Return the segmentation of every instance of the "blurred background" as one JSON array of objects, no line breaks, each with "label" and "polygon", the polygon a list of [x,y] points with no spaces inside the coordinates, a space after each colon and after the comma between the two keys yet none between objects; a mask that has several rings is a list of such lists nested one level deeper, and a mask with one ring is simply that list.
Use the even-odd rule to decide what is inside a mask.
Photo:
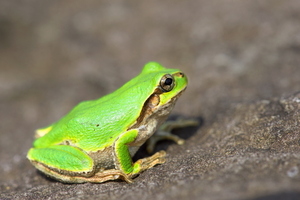
[{"label": "blurred background", "polygon": [[170,0],[162,1],[156,0],[148,1],[128,0],[124,1],[92,0],[84,1],[54,0],[50,1],[32,0],[12,0],[8,1],[0,1],[0,175],[0,181],[8,184],[10,188],[20,188],[20,183],[29,183],[33,180],[20,175],[27,175],[23,169],[30,169],[34,177],[36,172],[24,157],[32,142],[35,129],[56,121],[80,101],[98,98],[113,91],[138,74],[145,63],[149,61],[156,61],[169,68],[179,68],[189,76],[189,87],[178,103],[174,111],[175,114],[193,117],[203,117],[207,126],[213,123],[218,114],[225,113],[227,108],[234,103],[251,102],[294,93],[300,89],[300,55],[300,2],[296,0],[264,0],[258,1],[220,0]]}]

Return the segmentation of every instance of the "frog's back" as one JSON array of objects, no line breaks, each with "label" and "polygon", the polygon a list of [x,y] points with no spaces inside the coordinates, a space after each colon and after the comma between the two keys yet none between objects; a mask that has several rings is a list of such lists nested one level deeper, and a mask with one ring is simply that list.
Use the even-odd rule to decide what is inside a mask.
[{"label": "frog's back", "polygon": [[64,117],[61,120],[54,124],[50,132],[35,141],[34,146],[37,147],[45,147],[51,145],[68,143],[86,150],[95,151],[110,146],[116,139],[121,134],[133,125],[142,111],[143,105],[156,88],[163,74],[169,73],[171,69],[167,69],[160,66],[152,66],[149,64],[147,69],[146,65],[141,74],[129,81],[116,91],[96,100],[86,101],[79,104]]},{"label": "frog's back", "polygon": [[130,126],[134,124],[142,109],[143,105],[147,98],[143,93],[148,94],[145,90],[150,90],[151,88],[146,88],[140,89],[140,87],[132,87],[129,89],[109,94],[99,99],[81,102],[75,107],[64,117],[53,125],[52,129],[49,133],[35,141],[34,146],[39,147],[65,143],[69,143],[86,150],[94,151],[111,145],[119,135],[126,131]]}]

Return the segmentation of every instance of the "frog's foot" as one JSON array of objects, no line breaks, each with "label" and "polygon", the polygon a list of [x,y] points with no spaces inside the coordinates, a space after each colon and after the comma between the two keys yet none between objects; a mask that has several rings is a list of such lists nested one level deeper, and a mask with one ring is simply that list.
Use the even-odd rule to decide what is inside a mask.
[{"label": "frog's foot", "polygon": [[[126,174],[121,171],[122,170],[110,169],[112,170],[107,170],[101,171],[97,173],[91,177],[72,177],[81,182],[83,182],[102,183],[103,182],[115,180],[119,180],[120,179],[125,181],[129,183],[131,183],[133,182],[131,178]],[[74,182],[73,180],[72,182]]]},{"label": "frog's foot", "polygon": [[164,151],[160,151],[151,156],[141,159],[140,159],[134,163],[135,169],[137,169],[137,171],[135,171],[129,174],[128,176],[131,178],[133,178],[140,173],[158,164],[163,164],[165,162],[166,152]]},{"label": "frog's foot", "polygon": [[72,176],[65,175],[56,171],[52,170],[49,168],[40,163],[33,163],[36,167],[36,168],[45,173],[50,177],[63,182],[68,183],[87,183],[85,182],[99,183],[121,179],[129,183],[133,182],[131,178],[127,175],[122,172],[123,171],[113,169],[109,170],[103,170],[89,177],[77,175],[73,174]]},{"label": "frog's foot", "polygon": [[185,141],[176,135],[172,134],[171,132],[173,129],[186,127],[191,126],[195,126],[199,125],[199,122],[196,120],[192,119],[188,120],[183,119],[179,119],[175,121],[168,121],[163,124],[147,142],[147,148],[146,146],[148,153],[154,152],[153,151],[155,146],[157,142],[158,142],[161,140],[172,140],[178,144],[180,145],[184,144]]}]

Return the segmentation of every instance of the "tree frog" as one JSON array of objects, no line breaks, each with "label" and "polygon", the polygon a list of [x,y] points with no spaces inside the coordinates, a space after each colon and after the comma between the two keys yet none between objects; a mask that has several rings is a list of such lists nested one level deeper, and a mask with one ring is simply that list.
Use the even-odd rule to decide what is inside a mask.
[{"label": "tree frog", "polygon": [[[187,86],[188,81],[184,73],[179,70],[166,68],[155,62],[150,62],[145,65],[140,74],[115,91],[96,100],[85,101],[80,103],[61,119],[47,127],[36,130],[36,139],[33,144],[33,148],[29,150],[27,157],[36,168],[49,176],[62,182],[73,183],[79,183],[88,182],[99,183],[111,180],[121,179],[131,183],[134,177],[155,165],[164,163],[166,154],[165,151],[160,151],[151,156],[138,160],[133,163],[132,158],[142,144],[154,134],[158,127],[166,120],[179,96],[180,96]],[[181,124],[174,123],[164,128],[157,132],[157,137],[154,141],[166,138],[173,140],[180,144],[184,141],[168,131],[173,127],[193,125],[194,121],[181,121]]]}]

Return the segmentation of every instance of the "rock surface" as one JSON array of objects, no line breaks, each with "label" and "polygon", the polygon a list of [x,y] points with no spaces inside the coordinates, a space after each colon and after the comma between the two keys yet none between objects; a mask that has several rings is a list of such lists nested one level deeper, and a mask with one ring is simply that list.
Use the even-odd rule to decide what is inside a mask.
[{"label": "rock surface", "polygon": [[[12,0],[0,2],[0,168],[0,199],[182,199],[221,199],[264,200],[299,199],[300,193],[300,58],[300,4],[298,0],[252,1],[227,0],[223,1],[188,0],[184,1],[119,1],[39,1],[35,0],[27,1]],[[164,149],[168,152],[167,162],[144,172],[131,184],[119,181],[96,184],[63,184],[47,178],[36,170],[26,159],[26,154],[33,140],[34,130],[56,121],[80,101],[97,98],[116,89],[137,74],[145,63],[152,60],[160,62],[167,67],[180,68],[188,75],[190,82],[187,91],[183,94],[174,111],[174,115],[202,118],[205,122],[199,127],[176,130],[175,133],[187,140],[182,147],[168,141],[159,143],[156,150]],[[138,156],[147,156],[142,148]]]}]

